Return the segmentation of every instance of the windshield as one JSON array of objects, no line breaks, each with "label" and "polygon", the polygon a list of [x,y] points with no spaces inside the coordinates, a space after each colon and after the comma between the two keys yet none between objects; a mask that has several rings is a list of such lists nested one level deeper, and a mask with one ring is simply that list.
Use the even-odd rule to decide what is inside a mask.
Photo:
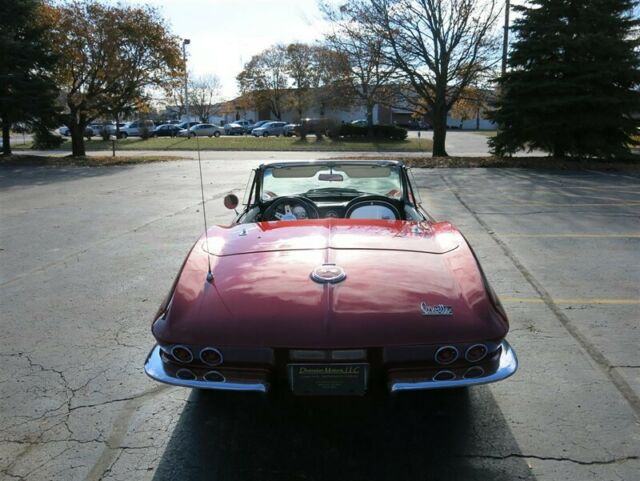
[{"label": "windshield", "polygon": [[280,196],[303,195],[310,197],[319,197],[336,196],[353,197],[363,194],[381,195],[394,199],[402,199],[402,185],[399,166],[369,165],[365,164],[357,165],[351,164],[345,165],[335,164],[331,166],[324,165],[284,166],[266,168],[264,171],[261,197],[264,202]]}]

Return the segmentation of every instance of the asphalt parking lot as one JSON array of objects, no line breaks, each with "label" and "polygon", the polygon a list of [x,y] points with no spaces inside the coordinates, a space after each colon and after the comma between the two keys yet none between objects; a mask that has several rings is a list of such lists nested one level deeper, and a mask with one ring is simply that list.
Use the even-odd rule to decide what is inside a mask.
[{"label": "asphalt parking lot", "polygon": [[[518,353],[521,368],[512,379],[462,392],[432,392],[396,397],[329,400],[280,397],[198,395],[185,389],[159,385],[146,378],[141,367],[152,344],[150,321],[190,246],[202,231],[197,163],[189,160],[136,166],[98,168],[0,167],[0,299],[2,368],[0,382],[0,478],[34,480],[141,480],[318,479],[524,480],[635,481],[640,470],[640,175],[603,172],[546,172],[511,169],[423,170],[415,173],[426,208],[434,217],[454,222],[470,240],[512,321],[509,340]],[[254,159],[208,160],[203,163],[209,223],[227,223],[231,218],[221,198],[232,189],[241,194]]]}]

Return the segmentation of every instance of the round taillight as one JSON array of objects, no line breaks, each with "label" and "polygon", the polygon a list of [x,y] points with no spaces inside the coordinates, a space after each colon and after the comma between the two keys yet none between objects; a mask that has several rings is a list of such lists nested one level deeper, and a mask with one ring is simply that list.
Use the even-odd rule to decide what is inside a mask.
[{"label": "round taillight", "polygon": [[220,351],[214,348],[206,347],[200,351],[200,360],[205,364],[212,366],[216,366],[222,363],[223,359],[222,355]]},{"label": "round taillight", "polygon": [[203,376],[206,381],[213,382],[224,382],[225,378],[220,372],[216,371],[209,371]]},{"label": "round taillight", "polygon": [[484,370],[482,367],[478,366],[471,366],[465,373],[463,377],[466,379],[471,379],[478,378],[484,375]]},{"label": "round taillight", "polygon": [[447,370],[441,370],[434,375],[433,378],[434,381],[447,381],[455,379],[456,377],[455,373],[451,371]]},{"label": "round taillight", "polygon": [[193,361],[193,355],[191,351],[188,347],[180,345],[176,345],[171,350],[171,354],[178,362],[185,363],[189,363]]},{"label": "round taillight", "polygon": [[476,362],[480,361],[487,355],[488,351],[487,347],[483,344],[476,344],[469,347],[466,351],[465,355],[465,359],[470,362]]},{"label": "round taillight", "polygon": [[179,369],[176,373],[176,377],[183,380],[195,380],[196,376],[190,369],[182,368],[183,369]]},{"label": "round taillight", "polygon": [[443,346],[436,351],[435,358],[436,362],[443,365],[451,364],[457,360],[459,355],[457,348],[453,346]]}]

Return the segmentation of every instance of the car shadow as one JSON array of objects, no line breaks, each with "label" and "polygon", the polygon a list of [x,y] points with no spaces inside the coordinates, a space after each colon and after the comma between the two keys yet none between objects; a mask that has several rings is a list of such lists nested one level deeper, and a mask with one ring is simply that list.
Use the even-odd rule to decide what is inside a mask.
[{"label": "car shadow", "polygon": [[197,480],[336,480],[341,479],[392,480],[415,479],[438,481],[534,479],[524,460],[518,457],[519,449],[489,389],[479,386],[472,390],[439,391],[359,398],[307,398],[284,396],[273,398],[242,394],[192,393],[157,466],[154,481],[182,479]]}]

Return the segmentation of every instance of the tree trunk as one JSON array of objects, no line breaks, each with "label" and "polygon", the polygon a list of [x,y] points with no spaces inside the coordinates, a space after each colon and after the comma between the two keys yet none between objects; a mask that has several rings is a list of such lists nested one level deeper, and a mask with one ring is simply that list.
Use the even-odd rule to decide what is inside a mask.
[{"label": "tree trunk", "polygon": [[560,159],[565,157],[566,156],[566,152],[563,146],[554,145],[552,151],[553,156],[554,158],[558,158]]},{"label": "tree trunk", "polygon": [[87,123],[81,122],[77,122],[74,117],[76,116],[70,116],[72,118],[68,125],[70,132],[72,143],[72,157],[82,157],[86,156],[85,146],[84,141],[84,131]]},{"label": "tree trunk", "polygon": [[368,102],[366,107],[367,111],[366,113],[367,117],[367,126],[368,130],[367,135],[370,138],[374,137],[373,136],[373,104]]},{"label": "tree trunk", "polygon": [[434,108],[432,115],[433,129],[433,148],[432,155],[435,157],[446,157],[449,155],[446,151],[445,145],[447,129],[447,113],[446,109]]},{"label": "tree trunk", "polygon": [[11,155],[12,151],[11,152],[10,137],[10,128],[11,124],[4,113],[1,118],[3,119],[2,124],[3,155]]},{"label": "tree trunk", "polygon": [[116,124],[115,133],[116,138],[119,139],[120,137],[119,116],[120,115],[116,114],[114,115]]}]

